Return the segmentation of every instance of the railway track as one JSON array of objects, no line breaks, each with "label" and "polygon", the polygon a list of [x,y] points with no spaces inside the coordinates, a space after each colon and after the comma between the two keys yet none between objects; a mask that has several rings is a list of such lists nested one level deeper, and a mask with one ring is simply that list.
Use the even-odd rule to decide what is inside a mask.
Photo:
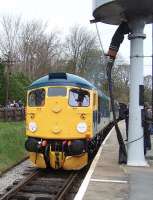
[{"label": "railway track", "polygon": [[[61,199],[66,200],[72,199],[74,198],[70,196],[74,196],[82,181],[90,165],[87,166],[87,167],[79,171],[74,171],[54,170],[50,169],[48,170],[44,170],[36,169],[30,173],[27,177],[15,185],[8,191],[2,196],[1,195],[0,200],[63,200]],[[101,143],[107,135],[110,130],[113,126],[113,124],[110,124],[103,132],[101,140]]]},{"label": "railway track", "polygon": [[50,170],[49,171],[45,170],[36,170],[32,173],[26,178],[20,182],[1,197],[0,200],[50,200],[54,199],[55,200],[59,200],[63,199],[65,195],[72,186],[75,181],[76,178],[80,172],[76,171],[70,171],[72,172],[60,170],[56,171]]}]

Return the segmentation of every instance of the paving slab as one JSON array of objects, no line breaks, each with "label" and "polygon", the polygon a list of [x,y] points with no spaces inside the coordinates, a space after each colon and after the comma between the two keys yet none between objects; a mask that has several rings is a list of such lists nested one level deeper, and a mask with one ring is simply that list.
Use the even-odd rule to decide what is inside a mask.
[{"label": "paving slab", "polygon": [[128,173],[129,181],[129,200],[152,200],[153,198],[153,136],[151,136],[152,149],[149,151],[147,151],[146,158],[147,163],[148,161],[149,166],[147,167],[125,167]]}]

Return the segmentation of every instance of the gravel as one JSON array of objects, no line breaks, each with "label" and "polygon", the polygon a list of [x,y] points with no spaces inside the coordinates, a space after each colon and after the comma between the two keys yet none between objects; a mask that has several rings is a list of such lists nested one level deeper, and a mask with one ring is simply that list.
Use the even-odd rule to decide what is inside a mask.
[{"label": "gravel", "polygon": [[23,162],[10,170],[2,175],[1,177],[0,175],[0,194],[2,194],[6,188],[12,185],[15,180],[19,180],[25,177],[23,174],[27,171],[28,171],[28,169],[32,167],[32,162],[31,164],[30,160],[27,160]]}]

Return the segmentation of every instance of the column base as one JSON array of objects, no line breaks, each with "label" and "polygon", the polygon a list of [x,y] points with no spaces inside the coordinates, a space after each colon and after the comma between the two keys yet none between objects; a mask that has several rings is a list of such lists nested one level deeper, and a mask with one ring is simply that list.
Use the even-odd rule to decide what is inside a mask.
[{"label": "column base", "polygon": [[147,161],[143,160],[145,161],[129,161],[127,162],[127,166],[140,167],[149,167],[149,163],[148,165]]}]

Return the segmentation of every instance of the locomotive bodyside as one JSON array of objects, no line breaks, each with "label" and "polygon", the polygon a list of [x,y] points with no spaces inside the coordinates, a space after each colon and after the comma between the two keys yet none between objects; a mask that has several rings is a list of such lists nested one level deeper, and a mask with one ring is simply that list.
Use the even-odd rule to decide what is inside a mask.
[{"label": "locomotive bodyside", "polygon": [[89,144],[104,127],[107,126],[110,121],[109,99],[104,95],[98,95],[98,92],[95,87],[85,80],[77,76],[69,74],[50,74],[33,83],[29,88],[27,96],[27,110],[26,125],[27,129],[26,134],[28,138],[25,145],[27,150],[30,152],[30,158],[36,166],[42,168],[51,167],[56,169],[61,168],[68,169],[80,169],[88,164]]}]

